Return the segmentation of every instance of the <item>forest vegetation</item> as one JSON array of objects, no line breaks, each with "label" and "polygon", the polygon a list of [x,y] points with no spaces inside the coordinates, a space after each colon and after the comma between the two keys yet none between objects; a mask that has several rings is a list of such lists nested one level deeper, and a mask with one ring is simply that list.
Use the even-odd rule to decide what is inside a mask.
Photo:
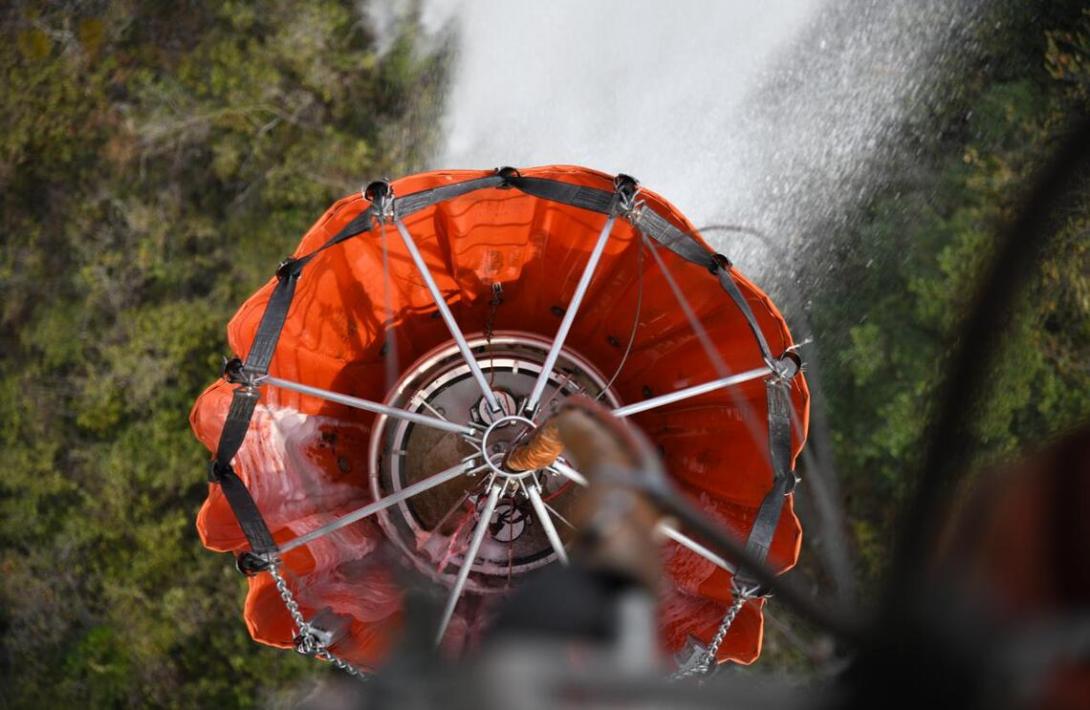
[{"label": "forest vegetation", "polygon": [[[192,522],[206,491],[207,452],[190,435],[186,416],[196,395],[218,372],[227,353],[223,328],[237,305],[263,282],[327,205],[372,177],[401,175],[422,167],[435,145],[448,57],[446,46],[422,43],[411,16],[382,51],[357,2],[57,2],[10,2],[0,12],[0,497],[0,707],[112,706],[229,707],[267,704],[302,678],[331,672],[312,660],[253,644],[239,618],[245,585],[228,558],[202,549]],[[850,531],[864,596],[883,572],[896,525],[947,356],[999,226],[1011,219],[1031,178],[1072,122],[1090,110],[1090,16],[1077,1],[995,3],[995,21],[980,23],[980,57],[960,74],[941,79],[958,88],[943,105],[921,107],[914,164],[894,166],[833,240],[839,277],[808,298]],[[974,446],[981,463],[1025,451],[1090,417],[1090,207],[1083,201],[1056,217],[1056,233],[1010,326],[986,402],[978,403]],[[769,661],[803,665],[784,651]]]}]

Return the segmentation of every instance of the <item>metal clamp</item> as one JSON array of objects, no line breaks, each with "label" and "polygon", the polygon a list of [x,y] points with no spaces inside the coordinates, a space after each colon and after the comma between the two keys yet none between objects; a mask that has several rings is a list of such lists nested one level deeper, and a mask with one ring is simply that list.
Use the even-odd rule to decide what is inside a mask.
[{"label": "metal clamp", "polygon": [[207,479],[209,483],[220,483],[223,479],[224,475],[232,471],[230,465],[221,464],[217,459],[213,458],[209,462],[208,466]]},{"label": "metal clamp", "polygon": [[782,354],[779,359],[770,359],[765,361],[771,372],[771,376],[778,381],[785,382],[789,381],[795,377],[802,369],[803,362],[800,356],[794,351],[789,349]]},{"label": "metal clamp", "polygon": [[286,257],[279,263],[275,272],[277,278],[282,281],[291,277],[297,277],[301,272],[303,265],[307,262],[304,260],[296,259],[292,257]]},{"label": "metal clamp", "polygon": [[615,198],[612,212],[619,215],[623,216],[631,222],[635,222],[644,206],[644,202],[636,199],[640,190],[638,180],[626,174],[618,174],[614,179]]},{"label": "metal clamp", "polygon": [[299,605],[278,568],[279,561],[270,561],[267,570],[273,579],[276,588],[295,626],[297,633],[293,640],[293,644],[299,653],[328,661],[341,670],[361,680],[365,680],[370,676],[327,649],[327,645],[332,639],[331,634],[313,626],[304,617]]},{"label": "metal clamp", "polygon": [[248,577],[255,576],[260,573],[269,569],[273,563],[267,557],[247,551],[241,553],[236,556],[236,568],[239,573]]},{"label": "metal clamp", "polygon": [[228,383],[242,385],[244,389],[253,390],[260,385],[265,376],[247,368],[244,362],[239,357],[235,357],[228,359],[224,358],[224,364],[222,370],[222,376]]},{"label": "metal clamp", "polygon": [[720,271],[726,271],[733,267],[733,262],[726,256],[720,253],[716,253],[712,255],[711,260],[708,265],[708,269],[712,274],[716,274]]},{"label": "metal clamp", "polygon": [[732,595],[737,599],[748,600],[766,596],[765,591],[757,584],[746,584],[740,581],[736,575],[732,578],[731,585]]},{"label": "metal clamp", "polygon": [[362,192],[364,198],[372,203],[372,216],[380,223],[391,223],[396,219],[395,204],[395,195],[392,187],[388,181],[380,180],[368,184]]},{"label": "metal clamp", "polygon": [[521,178],[521,174],[519,170],[510,166],[505,166],[494,169],[496,174],[504,181],[498,186],[498,189],[509,189],[514,186],[510,182],[512,178]]}]

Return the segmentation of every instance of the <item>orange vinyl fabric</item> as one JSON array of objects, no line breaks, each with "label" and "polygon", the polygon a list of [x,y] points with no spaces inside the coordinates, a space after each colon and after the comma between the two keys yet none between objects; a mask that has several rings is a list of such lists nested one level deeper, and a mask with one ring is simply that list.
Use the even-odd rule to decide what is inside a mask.
[{"label": "orange vinyl fabric", "polygon": [[[487,188],[426,208],[404,220],[464,333],[483,333],[494,309],[493,329],[528,331],[552,340],[606,216],[528,195],[513,188]],[[270,375],[381,402],[392,383],[386,356],[393,346],[401,369],[451,337],[393,225],[374,228],[318,254],[303,272],[270,368]],[[261,399],[235,465],[278,543],[300,535],[370,502],[368,445],[374,414],[273,387],[261,387]],[[643,288],[634,346],[612,388],[624,404],[717,378],[717,373],[654,259],[640,248],[639,235],[625,219],[618,219],[566,344],[604,373],[613,373],[623,357]],[[772,480],[764,383],[760,379],[630,417],[662,451],[665,467],[678,486],[714,516],[744,537]],[[347,621],[331,651],[362,668],[374,668],[386,655],[402,624],[400,573],[395,554],[382,554],[383,531],[373,520],[365,519],[285,554],[282,569],[307,618],[330,612]],[[666,651],[677,652],[690,636],[707,643],[730,601],[730,574],[669,541],[661,551],[667,582],[661,592],[661,640]],[[741,313],[708,270],[655,245],[732,373],[763,366],[760,350]],[[290,648],[295,629],[268,574],[251,577],[243,616],[255,641]],[[203,545],[214,551],[244,551],[248,545],[218,485],[212,484],[196,523]],[[719,651],[719,659],[751,664],[761,652],[763,599],[746,603]],[[196,436],[214,452],[235,385],[221,380],[210,386],[192,407],[191,424]],[[770,298],[734,268],[732,273],[776,356],[793,344],[785,322]],[[303,237],[294,255],[313,252],[370,205],[358,194],[338,200]],[[227,327],[230,348],[245,358],[276,280],[270,280],[243,304]],[[802,531],[789,496],[771,545],[769,564],[782,572],[797,563]],[[454,650],[473,646],[488,623],[490,605],[459,605],[445,643]],[[613,176],[572,165],[524,169],[520,174],[613,191]],[[396,197],[489,175],[491,171],[432,171],[392,182]],[[802,429],[794,427],[792,457],[799,455],[807,431],[809,394],[801,373],[793,379],[792,402]],[[697,234],[688,220],[661,196],[641,188],[639,199],[686,233]],[[490,307],[493,283],[503,284],[503,305]],[[386,344],[386,320],[392,317],[394,343]],[[383,239],[388,250],[388,279],[383,268]]]}]

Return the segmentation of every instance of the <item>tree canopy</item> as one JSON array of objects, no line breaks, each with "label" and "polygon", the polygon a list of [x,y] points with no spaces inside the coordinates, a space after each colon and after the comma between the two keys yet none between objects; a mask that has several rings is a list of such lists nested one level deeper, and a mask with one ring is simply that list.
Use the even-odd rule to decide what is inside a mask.
[{"label": "tree canopy", "polygon": [[2,11],[0,138],[0,445],[4,452],[0,491],[0,624],[3,631],[0,706],[84,705],[237,706],[254,704],[312,667],[307,660],[252,644],[239,617],[243,586],[225,558],[202,550],[192,522],[206,491],[206,453],[188,432],[187,413],[196,395],[215,375],[225,354],[224,325],[238,303],[266,279],[325,207],[370,177],[410,172],[429,147],[442,79],[442,50],[424,53],[408,21],[382,56],[354,5],[324,1],[304,3],[19,3]]},{"label": "tree canopy", "polygon": [[[239,616],[244,584],[226,558],[201,549],[192,522],[205,493],[207,453],[189,434],[186,416],[196,395],[218,371],[226,351],[223,327],[238,303],[264,281],[324,207],[371,177],[402,175],[420,167],[435,145],[447,49],[423,45],[411,15],[383,53],[355,4],[330,0],[307,2],[142,3],[105,0],[90,3],[15,2],[0,11],[0,230],[0,706],[245,706],[266,703],[304,675],[329,672],[312,661],[251,643]],[[926,115],[934,137],[921,143],[914,165],[895,165],[834,240],[839,276],[810,297],[835,445],[864,581],[880,574],[940,374],[998,226],[1009,219],[1030,177],[1074,118],[1090,109],[1090,18],[1075,1],[996,4],[998,20],[981,30],[984,59],[950,81],[962,87],[953,100]],[[1006,337],[991,395],[979,405],[975,445],[983,460],[1021,451],[1090,416],[1090,210],[1082,202],[1056,218],[1057,234]]]}]

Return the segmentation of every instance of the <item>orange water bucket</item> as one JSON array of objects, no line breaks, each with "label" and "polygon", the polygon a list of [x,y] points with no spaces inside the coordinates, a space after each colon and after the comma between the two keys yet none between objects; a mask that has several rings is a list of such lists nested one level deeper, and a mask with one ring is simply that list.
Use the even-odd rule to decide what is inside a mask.
[{"label": "orange water bucket", "polygon": [[[209,492],[196,524],[207,548],[237,554],[250,577],[244,616],[254,640],[275,646],[295,647],[364,671],[379,666],[402,626],[402,592],[406,574],[425,578],[451,594],[438,638],[453,652],[476,644],[507,589],[543,566],[562,563],[571,533],[565,513],[580,494],[579,473],[563,462],[518,476],[504,469],[503,452],[567,397],[577,393],[596,399],[642,431],[659,450],[670,479],[711,515],[733,530],[778,572],[797,562],[802,531],[792,506],[793,465],[805,439],[810,394],[789,352],[793,344],[783,317],[764,293],[706,245],[692,225],[667,200],[627,179],[573,166],[551,166],[515,171],[434,171],[380,184],[336,202],[309,231],[273,278],[244,303],[227,327],[229,343],[239,359],[199,397],[190,415],[194,433],[214,454]],[[664,521],[661,554],[666,577],[659,608],[662,647],[680,659],[704,652],[739,591],[732,565]],[[713,659],[750,664],[761,650],[763,598],[745,599]]]}]

